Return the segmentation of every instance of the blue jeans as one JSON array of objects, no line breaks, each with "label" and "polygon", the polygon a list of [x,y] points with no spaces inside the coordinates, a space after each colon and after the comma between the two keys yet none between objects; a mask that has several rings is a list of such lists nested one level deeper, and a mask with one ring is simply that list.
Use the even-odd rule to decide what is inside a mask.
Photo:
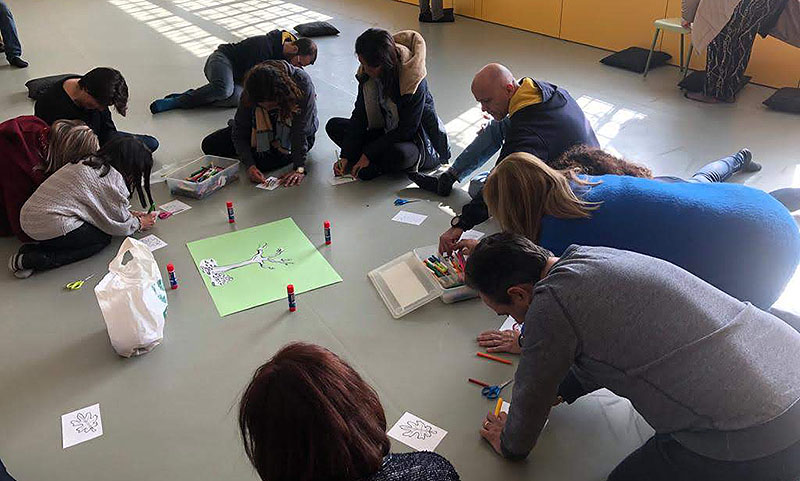
[{"label": "blue jeans", "polygon": [[461,182],[465,179],[489,160],[493,155],[499,151],[504,142],[506,132],[511,118],[507,117],[500,121],[492,120],[484,129],[480,131],[476,137],[455,160],[448,170],[448,171]]},{"label": "blue jeans", "polygon": [[158,148],[160,144],[158,140],[154,137],[149,135],[143,134],[135,134],[119,131],[118,130],[118,134],[131,136],[136,138],[144,143],[148,148],[151,152],[155,152]]},{"label": "blue jeans", "polygon": [[21,56],[22,50],[15,23],[13,16],[9,8],[4,1],[0,0],[0,34],[5,45],[5,55],[8,60]]},{"label": "blue jeans", "polygon": [[187,109],[207,105],[219,107],[237,107],[242,91],[242,86],[236,84],[234,78],[233,67],[229,58],[219,51],[215,51],[208,57],[204,69],[204,73],[209,83],[196,89],[189,90],[175,99],[181,108]]},{"label": "blue jeans", "polygon": [[689,182],[708,183],[724,182],[734,174],[740,171],[743,166],[744,159],[737,154],[733,154],[705,165],[692,176]]}]

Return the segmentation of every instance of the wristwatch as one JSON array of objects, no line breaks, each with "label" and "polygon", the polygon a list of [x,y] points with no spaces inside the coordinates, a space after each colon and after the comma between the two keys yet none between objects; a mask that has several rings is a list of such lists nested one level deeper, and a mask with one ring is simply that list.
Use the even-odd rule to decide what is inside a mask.
[{"label": "wristwatch", "polygon": [[303,166],[295,168],[295,171],[300,174],[305,174],[305,168]]},{"label": "wristwatch", "polygon": [[462,228],[463,230],[463,226],[461,224],[461,220],[462,220],[460,215],[457,215],[452,218],[450,223],[452,228]]}]

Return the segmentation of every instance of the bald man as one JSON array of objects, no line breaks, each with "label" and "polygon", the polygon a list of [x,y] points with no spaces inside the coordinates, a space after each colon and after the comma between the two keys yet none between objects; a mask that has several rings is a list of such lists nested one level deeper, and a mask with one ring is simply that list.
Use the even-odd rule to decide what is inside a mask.
[{"label": "bald man", "polygon": [[[509,69],[497,63],[492,63],[482,68],[474,77],[471,89],[475,98],[481,105],[482,110],[492,116],[493,120],[481,131],[473,142],[462,152],[449,169],[437,177],[415,173],[410,175],[411,180],[421,187],[444,196],[449,195],[454,183],[466,179],[500,149],[500,160],[512,152],[526,152],[535,155],[544,161],[554,160],[574,144],[599,145],[591,126],[576,102],[565,89],[546,82],[535,80],[527,77],[517,80]],[[454,220],[450,234],[454,236],[488,219],[488,213],[480,193],[483,184],[474,180],[469,192],[475,197]]]}]

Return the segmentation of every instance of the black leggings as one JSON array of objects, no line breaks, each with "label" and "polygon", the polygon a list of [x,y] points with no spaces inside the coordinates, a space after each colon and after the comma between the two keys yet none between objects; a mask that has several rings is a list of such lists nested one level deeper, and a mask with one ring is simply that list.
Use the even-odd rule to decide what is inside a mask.
[{"label": "black leggings", "polygon": [[41,271],[55,268],[87,258],[103,250],[110,242],[112,237],[89,223],[84,223],[83,225],[63,236],[36,243],[25,244],[18,250],[22,257],[22,268],[37,271]]},{"label": "black leggings", "polygon": [[[360,170],[359,177],[363,180],[368,180],[389,172],[402,172],[413,168],[417,165],[420,155],[419,147],[413,142],[400,142],[391,145],[389,149],[377,156],[370,156],[370,167]],[[331,118],[326,125],[326,131],[330,139],[341,148],[344,144],[350,121],[345,118]],[[364,146],[384,133],[379,130],[372,130],[365,133]],[[363,152],[358,152],[357,158],[347,159],[351,168],[360,158]]]},{"label": "black leggings", "polygon": [[[230,158],[237,158],[238,156],[233,143],[232,134],[232,126],[218,130],[210,134],[203,139],[201,148],[204,154]],[[263,172],[269,172],[284,167],[292,162],[291,154],[286,154],[273,149],[268,152],[256,152],[253,149],[253,158],[255,159],[257,168]],[[315,140],[315,136],[308,136],[306,139],[309,151],[312,147]]]}]

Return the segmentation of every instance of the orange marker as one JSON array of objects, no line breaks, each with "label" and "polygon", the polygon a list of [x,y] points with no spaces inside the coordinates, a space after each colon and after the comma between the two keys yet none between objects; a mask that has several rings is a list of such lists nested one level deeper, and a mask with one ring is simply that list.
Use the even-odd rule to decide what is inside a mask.
[{"label": "orange marker", "polygon": [[481,352],[477,352],[476,354],[477,356],[485,358],[506,364],[510,365],[513,363],[510,361],[502,358],[489,354]]},{"label": "orange marker", "polygon": [[489,387],[489,384],[486,383],[472,378],[468,378],[468,382],[476,384],[483,387]]}]

